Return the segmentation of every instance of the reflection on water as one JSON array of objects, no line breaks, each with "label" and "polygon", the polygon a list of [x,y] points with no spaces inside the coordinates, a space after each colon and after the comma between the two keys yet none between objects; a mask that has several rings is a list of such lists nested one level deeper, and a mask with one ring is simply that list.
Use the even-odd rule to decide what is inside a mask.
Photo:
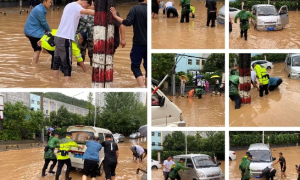
[{"label": "reflection on water", "polygon": [[[152,173],[152,179],[155,180],[164,180],[163,172],[163,168],[159,169],[156,169],[152,170],[151,175]],[[225,176],[226,173],[225,170],[225,161],[218,161],[221,162],[220,168],[221,168]],[[184,178],[183,180],[185,180]]]},{"label": "reflection on water", "polygon": [[260,31],[254,30],[254,26],[251,22],[250,28],[248,31],[248,40],[246,41],[242,38],[240,38],[240,32],[239,23],[233,23],[233,30],[229,36],[230,46],[231,49],[300,49],[300,12],[296,11],[289,11],[289,23],[283,30],[279,31]]},{"label": "reflection on water", "polygon": [[[0,65],[0,88],[13,87],[31,87],[46,88],[50,87],[54,88],[67,87],[76,87],[87,88],[91,87],[92,68],[90,67],[89,59],[87,55],[85,64],[88,71],[84,74],[81,67],[76,65],[76,59],[73,59],[72,83],[68,85],[64,85],[63,75],[60,74],[61,79],[58,81],[52,78],[52,72],[50,66],[51,59],[48,57],[51,55],[41,53],[38,65],[31,65],[33,50],[29,41],[24,35],[23,31],[25,23],[29,14],[25,13],[19,14],[19,8],[0,8],[0,11],[6,11],[7,15],[0,14]],[[114,57],[114,87],[132,88],[137,86],[136,82],[130,67],[131,62],[129,55],[132,45],[133,30],[132,27],[125,27],[126,47],[124,48],[118,48]],[[53,11],[48,10],[47,16],[47,20],[50,26],[50,28],[57,29],[63,12],[63,6],[58,10]],[[116,8],[122,18],[126,17],[131,6],[135,5],[137,3],[133,3],[129,4],[119,5]]]},{"label": "reflection on water", "polygon": [[[181,10],[181,6],[179,6],[180,0],[174,0],[174,6],[177,10],[179,14],[179,18],[167,18],[167,16],[162,14],[162,8],[159,12],[158,19],[152,19],[152,48],[157,49],[225,49],[224,25],[219,25],[216,20],[216,28],[206,27],[207,15],[207,10],[205,7],[205,1],[191,1],[191,5],[195,6],[195,18],[191,18],[191,13],[190,16],[190,23],[180,23]],[[224,3],[218,3],[217,8],[220,9]]]},{"label": "reflection on water", "polygon": [[193,126],[197,127],[208,126],[224,126],[225,122],[225,98],[223,93],[222,96],[212,96],[212,98],[210,93],[205,94],[207,95],[202,95],[202,99],[194,98],[185,98],[173,96],[168,96],[169,99],[179,107],[182,111],[183,119],[186,123],[186,126]]},{"label": "reflection on water", "polygon": [[[48,175],[45,177],[41,177],[41,171],[44,164],[44,150],[43,146],[38,148],[27,149],[17,150],[12,150],[8,151],[0,152],[0,173],[1,171],[0,179],[4,179],[33,180],[53,180],[55,177],[55,175]],[[140,180],[142,176],[142,171],[137,176],[136,171],[137,168],[146,169],[147,165],[147,161],[146,159],[140,164],[135,163],[132,159],[132,152],[129,147],[133,144],[137,144],[145,148],[147,147],[147,143],[146,138],[138,138],[140,139],[131,140],[125,139],[125,143],[118,143],[119,151],[119,156],[118,163],[116,171],[116,180],[125,179]],[[73,180],[82,180],[82,172],[78,170],[78,172],[73,169],[70,174]],[[63,180],[65,172],[66,166],[65,166],[60,177],[61,180]],[[100,180],[105,180],[105,172],[101,177],[96,178]],[[53,169],[56,171],[57,166]],[[51,166],[49,164],[48,168]]]},{"label": "reflection on water", "polygon": [[[298,176],[295,169],[295,165],[299,166],[300,162],[300,154],[299,156],[300,149],[294,146],[289,147],[271,148],[273,158],[274,156],[277,159],[273,162],[277,162],[279,158],[279,152],[282,152],[287,164],[286,173],[287,177],[284,179],[291,180],[297,179]],[[229,172],[230,180],[240,180],[241,178],[241,172],[239,169],[239,165],[242,158],[246,154],[246,150],[238,150],[240,151],[235,151],[237,159],[229,162]],[[276,170],[276,174],[274,178],[279,180],[281,175],[280,174],[280,165],[279,163],[274,166]]]},{"label": "reflection on water", "polygon": [[288,126],[300,126],[300,122],[298,121],[300,114],[299,108],[300,106],[299,100],[300,98],[300,80],[289,79],[287,74],[284,70],[284,63],[280,63],[278,64],[274,64],[274,69],[267,71],[271,77],[280,77],[283,81],[281,85],[275,91],[269,92],[269,95],[260,98],[257,89],[252,89],[250,93],[251,93],[251,105],[242,105],[241,109],[235,110],[234,101],[229,101],[230,126]]}]

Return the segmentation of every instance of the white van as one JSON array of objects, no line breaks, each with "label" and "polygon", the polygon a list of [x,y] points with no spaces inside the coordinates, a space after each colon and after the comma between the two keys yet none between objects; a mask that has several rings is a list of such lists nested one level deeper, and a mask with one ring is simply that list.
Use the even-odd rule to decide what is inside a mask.
[{"label": "white van", "polygon": [[285,66],[284,68],[287,73],[288,73],[288,77],[292,79],[300,79],[300,54],[288,54],[286,57],[285,62]]},{"label": "white van", "polygon": [[209,155],[203,154],[185,154],[187,155],[182,155],[174,156],[173,158],[175,163],[181,159],[185,159],[185,163],[186,167],[194,168],[191,170],[183,170],[185,171],[179,170],[179,174],[182,180],[222,180],[224,179],[224,175],[220,167],[219,166],[221,163],[216,164]]},{"label": "white van", "polygon": [[286,6],[282,6],[279,11],[280,12],[277,12],[275,6],[267,4],[259,4],[261,5],[256,5],[252,6],[252,14],[256,16],[257,19],[255,20],[251,19],[251,21],[254,25],[256,30],[270,31],[277,30],[282,30],[285,25],[288,24],[289,24],[288,7]]},{"label": "white van", "polygon": [[[167,98],[163,92],[158,89],[155,94],[152,94],[151,103],[152,101],[152,107],[151,105],[152,113],[152,126],[161,126],[159,127],[166,126],[185,126],[185,121],[183,121],[182,116],[182,112],[172,101]],[[152,85],[152,92],[157,87]]]},{"label": "white van", "polygon": [[259,178],[262,173],[263,169],[267,168],[265,167],[273,168],[272,164],[275,159],[276,161],[276,158],[272,157],[272,154],[268,146],[268,145],[261,143],[257,143],[255,144],[251,144],[248,150],[248,152],[252,155],[252,159],[250,165],[250,171],[251,177],[255,178]]},{"label": "white van", "polygon": [[223,5],[220,9],[218,13],[219,14],[217,18],[217,22],[220,24],[224,25],[225,23],[225,5]]},{"label": "white van", "polygon": [[[106,134],[110,134],[112,135],[111,131],[101,128],[89,126],[78,125],[76,126],[69,126],[67,130],[67,132],[71,132],[72,134],[72,139],[79,145],[84,145],[95,136],[99,137],[101,143],[102,142],[103,142]],[[82,159],[83,155],[87,148],[86,146],[84,149],[80,149],[73,147],[72,147],[69,152],[70,160],[71,158],[72,167],[74,167],[79,169],[83,169],[84,162]],[[99,153],[99,164],[98,175],[101,175],[103,172],[103,163],[102,163],[104,159],[104,149],[103,147]]]}]

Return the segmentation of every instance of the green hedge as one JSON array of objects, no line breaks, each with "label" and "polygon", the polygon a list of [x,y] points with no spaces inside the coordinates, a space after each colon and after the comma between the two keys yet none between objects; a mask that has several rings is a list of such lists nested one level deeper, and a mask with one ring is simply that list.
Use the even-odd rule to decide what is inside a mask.
[{"label": "green hedge", "polygon": [[[289,10],[293,10],[300,9],[300,1],[297,0],[297,1],[283,1],[277,0],[279,1],[270,1],[270,4],[274,5],[278,11],[281,7],[281,6],[286,5],[287,5]],[[251,9],[252,6],[258,4],[268,4],[268,2],[267,0],[265,1],[246,1],[246,3],[249,9]],[[229,3],[230,7],[234,7],[240,9],[241,9],[241,4],[242,4],[240,0],[236,0],[238,1],[232,2]],[[298,8],[297,6],[297,2],[298,2]]]},{"label": "green hedge", "polygon": [[[236,135],[231,135],[230,138],[230,147],[241,147],[248,146],[254,143],[261,143],[262,141],[262,134],[240,134]],[[300,141],[299,140],[295,134],[281,134],[275,135],[277,134],[273,134],[269,136],[269,140],[268,138],[268,135],[265,135],[264,139],[266,144],[269,143],[271,144],[269,145],[280,145],[291,144],[295,144]]]},{"label": "green hedge", "polygon": [[[161,159],[162,161],[167,159],[168,156],[172,156],[173,158],[173,156],[185,154],[185,151],[162,151],[161,154]],[[211,152],[207,152],[203,151],[199,152],[192,152],[188,151],[187,154],[206,154],[212,157],[213,157],[213,153]],[[215,154],[218,160],[224,160],[225,158],[225,154],[223,153],[218,153],[218,152]],[[157,155],[157,151],[152,151],[152,156],[151,158],[155,160],[157,160],[158,156]]]}]

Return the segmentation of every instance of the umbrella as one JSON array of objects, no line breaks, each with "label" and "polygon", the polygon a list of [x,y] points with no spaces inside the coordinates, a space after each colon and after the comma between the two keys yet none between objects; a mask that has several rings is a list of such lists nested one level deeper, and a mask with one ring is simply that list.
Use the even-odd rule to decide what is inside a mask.
[{"label": "umbrella", "polygon": [[185,81],[189,81],[189,78],[187,76],[183,75],[179,76],[179,78],[180,80],[185,79]]},{"label": "umbrella", "polygon": [[217,75],[215,75],[210,78],[219,78],[219,76]]},{"label": "umbrella", "polygon": [[139,133],[140,131],[141,136],[147,137],[147,125],[143,125],[145,126],[141,126],[139,129]]},{"label": "umbrella", "polygon": [[203,75],[198,75],[197,74],[196,79],[203,78],[205,76]]},{"label": "umbrella", "polygon": [[47,131],[50,129],[50,131],[54,131],[54,129],[53,128],[47,128]]}]

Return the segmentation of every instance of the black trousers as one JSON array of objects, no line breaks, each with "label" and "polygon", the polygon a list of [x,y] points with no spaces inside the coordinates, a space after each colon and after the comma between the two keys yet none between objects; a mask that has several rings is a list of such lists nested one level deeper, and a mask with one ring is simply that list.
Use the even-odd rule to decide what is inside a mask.
[{"label": "black trousers", "polygon": [[219,84],[215,84],[214,91],[219,90]]},{"label": "black trousers", "polygon": [[[185,18],[187,23],[189,22],[189,18],[190,10],[189,12],[190,8],[190,5],[189,4],[184,6],[188,7],[186,8],[188,9],[186,13],[182,14],[181,13],[181,18],[180,22],[183,23]],[[183,12],[183,9],[182,10]]]},{"label": "black trousers", "polygon": [[164,180],[168,180],[170,172],[163,172],[164,178]]},{"label": "black trousers", "polygon": [[171,178],[171,180],[176,180],[174,179],[178,180],[181,180],[181,176],[180,178],[179,173],[175,178]]},{"label": "black trousers", "polygon": [[50,165],[50,170],[54,170],[53,169],[55,166],[57,162],[57,159],[45,159],[45,162],[43,168],[45,171],[47,169],[50,162],[51,160],[53,162],[51,166]]},{"label": "black trousers", "polygon": [[111,177],[116,175],[115,171],[117,164],[117,162],[104,161],[104,165],[105,177],[107,179],[111,179]]},{"label": "black trousers", "polygon": [[240,34],[241,32],[241,39],[244,35],[246,41],[247,39],[247,33],[248,29],[244,30],[241,30]]},{"label": "black trousers", "polygon": [[66,179],[70,178],[69,177],[69,175],[71,168],[71,160],[69,159],[65,159],[67,160],[58,160],[58,165],[56,173],[56,176],[59,176],[61,173],[62,167],[63,169],[64,164],[68,165],[67,166],[66,174],[64,175],[66,175]]},{"label": "black trousers", "polygon": [[207,15],[207,22],[206,26],[209,26],[211,20],[211,27],[215,27],[216,13],[217,12],[208,12]]},{"label": "black trousers", "polygon": [[178,13],[176,9],[174,8],[168,8],[167,13],[167,17],[170,18],[170,15],[173,14],[173,17],[178,17]]},{"label": "black trousers", "polygon": [[265,90],[265,95],[268,95],[269,94],[268,89],[268,84],[261,86],[259,86],[260,90],[259,89],[260,97],[263,97],[263,93]]},{"label": "black trousers", "polygon": [[231,95],[229,96],[232,101],[235,101],[235,109],[240,109],[241,105],[241,99],[239,95]]}]

